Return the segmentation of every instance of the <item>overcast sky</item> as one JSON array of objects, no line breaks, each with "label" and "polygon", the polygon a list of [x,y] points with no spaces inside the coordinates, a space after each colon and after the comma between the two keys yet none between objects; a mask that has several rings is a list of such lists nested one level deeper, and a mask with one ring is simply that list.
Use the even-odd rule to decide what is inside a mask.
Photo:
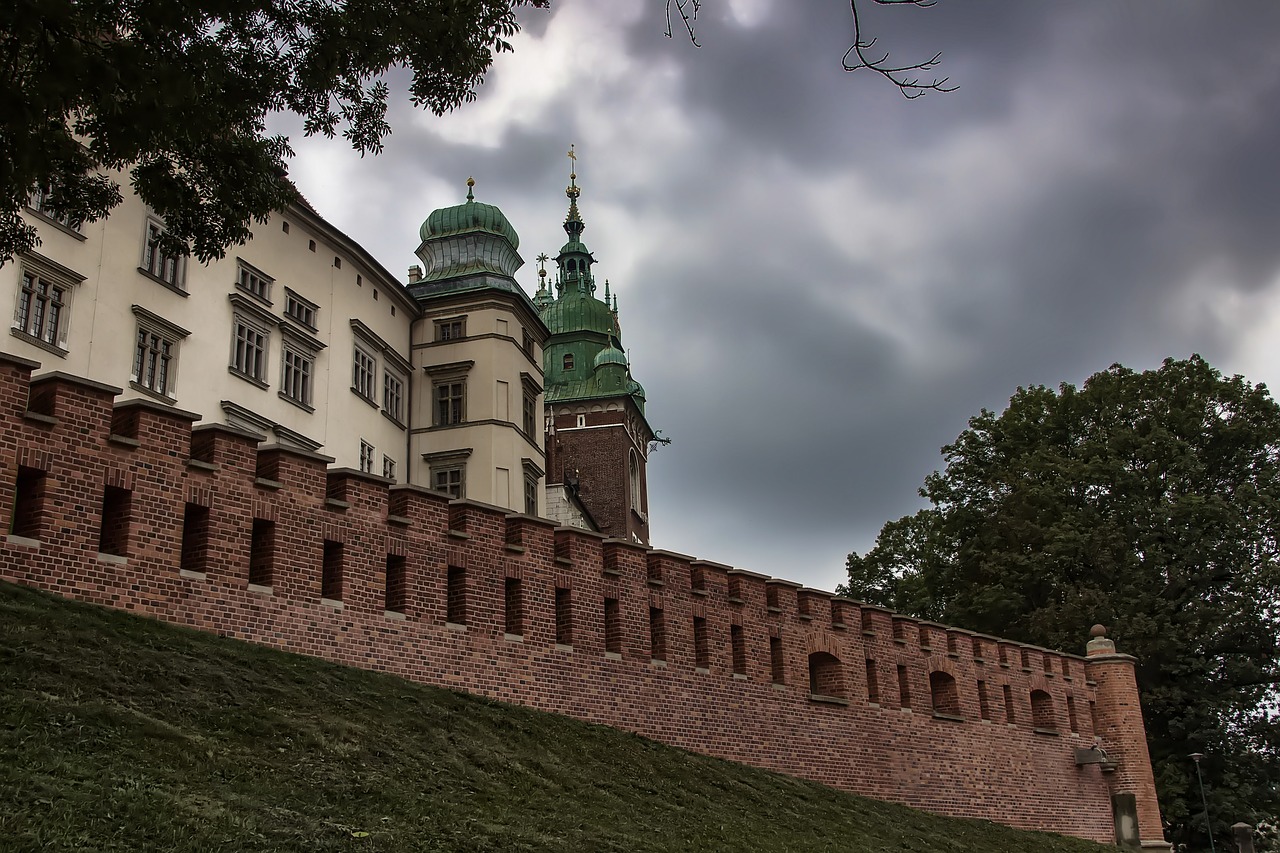
[{"label": "overcast sky", "polygon": [[919,60],[937,51],[958,91],[908,101],[877,76],[840,70],[853,29],[843,0],[705,0],[699,47],[663,36],[662,1],[554,0],[551,11],[527,10],[514,53],[499,57],[474,103],[442,119],[395,104],[385,153],[362,160],[339,143],[295,138],[291,174],[316,208],[399,275],[413,262],[419,224],[433,209],[460,202],[473,175],[477,199],[500,206],[521,235],[522,285],[536,290],[536,254],[562,245],[569,144],[576,144],[585,240],[618,297],[624,344],[647,395],[649,421],[674,441],[649,459],[653,545],[829,589],[842,581],[845,554],[870,548],[881,525],[922,506],[916,489],[941,462],[940,451],[982,406],[1001,410],[1018,385],[1076,383],[1116,361],[1139,370],[1198,351],[1219,369],[1276,386],[1280,378],[1280,3],[941,0],[934,8],[868,8],[868,25],[896,58]]}]

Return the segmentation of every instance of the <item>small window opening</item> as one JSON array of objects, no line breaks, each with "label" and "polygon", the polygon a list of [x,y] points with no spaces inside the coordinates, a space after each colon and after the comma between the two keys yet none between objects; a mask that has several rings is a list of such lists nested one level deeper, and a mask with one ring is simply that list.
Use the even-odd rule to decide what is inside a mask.
[{"label": "small window opening", "polygon": [[1094,737],[1101,736],[1101,729],[1097,714],[1096,702],[1093,700],[1089,700],[1088,707],[1090,719],[1091,731]]},{"label": "small window opening", "polygon": [[1079,732],[1078,720],[1074,698],[1070,695],[1066,697],[1066,704],[1068,715],[1069,729],[1072,734]]},{"label": "small window opening", "polygon": [[555,594],[556,644],[571,646],[573,642],[572,595],[570,589],[557,587]]},{"label": "small window opening", "polygon": [[574,355],[571,353],[567,353],[563,356],[562,365],[564,371],[570,371],[574,369],[575,365]]},{"label": "small window opening", "polygon": [[1012,690],[1011,686],[1007,684],[1003,686],[1003,697],[1004,701],[1006,722],[1011,725],[1016,724],[1016,716]]},{"label": "small window opening", "polygon": [[290,231],[290,225],[288,221],[282,221],[282,229],[283,233],[288,234]]},{"label": "small window opening", "polygon": [[622,654],[622,630],[620,604],[619,600],[615,598],[604,598],[604,635],[606,653]]},{"label": "small window opening", "polygon": [[987,721],[991,720],[991,714],[987,689],[987,683],[983,680],[978,680],[977,684],[979,704],[980,718]]},{"label": "small window opening", "polygon": [[341,601],[343,596],[344,575],[344,548],[343,543],[328,540],[324,540],[323,551],[321,597],[327,599],[335,601]]},{"label": "small window opening", "polygon": [[1030,655],[1028,649],[1022,649],[1020,652],[1021,667],[1024,669],[1030,669]]},{"label": "small window opening", "polygon": [[897,675],[899,694],[899,703],[901,708],[911,708],[911,695],[908,668],[904,665],[899,664],[897,667]]},{"label": "small window opening", "polygon": [[309,240],[309,249],[312,253],[316,251],[316,242],[313,240]]},{"label": "small window opening", "polygon": [[407,601],[407,573],[406,569],[407,561],[405,556],[388,554],[386,558],[385,569],[385,597],[384,610],[404,614]]},{"label": "small window opening", "polygon": [[271,587],[273,583],[273,576],[275,545],[275,522],[262,519],[254,519],[252,525],[249,576],[249,583],[260,586]]},{"label": "small window opening", "polygon": [[208,507],[190,503],[185,504],[182,533],[180,567],[189,571],[204,573],[207,569],[210,538],[210,511]]},{"label": "small window opening", "polygon": [[650,641],[650,655],[653,660],[663,661],[667,660],[667,651],[664,610],[651,607],[649,611]]},{"label": "small window opening", "polygon": [[1035,729],[1050,731],[1057,731],[1057,726],[1052,698],[1049,693],[1043,690],[1033,690],[1030,695],[1032,714],[1032,724]]},{"label": "small window opening", "polygon": [[743,675],[747,674],[747,659],[745,637],[742,625],[731,625],[731,644],[733,673]]},{"label": "small window opening", "polygon": [[132,491],[112,486],[108,486],[104,488],[99,546],[99,552],[127,558],[129,549],[129,530],[132,502]]},{"label": "small window opening", "polygon": [[957,683],[950,674],[942,671],[932,671],[930,675],[930,684],[931,700],[934,712],[952,716],[961,716]]},{"label": "small window opening", "polygon": [[522,582],[518,578],[506,578],[504,585],[504,604],[505,624],[504,629],[506,634],[516,636],[524,636],[523,597]]},{"label": "small window opening", "polygon": [[446,621],[458,625],[467,625],[467,604],[466,571],[463,567],[449,566],[447,573],[447,581],[446,585],[447,603]]},{"label": "small window opening", "polygon": [[15,488],[15,497],[11,521],[10,531],[13,535],[33,539],[40,539],[46,523],[46,502],[48,483],[46,472],[25,466],[19,466]]},{"label": "small window opening", "polygon": [[342,259],[338,256],[334,256],[334,267],[338,269],[342,269]]},{"label": "small window opening", "polygon": [[827,652],[813,652],[809,657],[810,692],[814,695],[838,698],[844,698],[843,678],[839,659]]},{"label": "small window opening", "polygon": [[778,608],[779,604],[778,587],[771,585],[766,586],[766,605],[770,608]]},{"label": "small window opening", "polygon": [[865,662],[866,668],[866,685],[868,702],[874,704],[880,704],[881,699],[879,690],[877,666],[876,661],[871,658],[867,658]]},{"label": "small window opening", "polygon": [[694,617],[693,623],[695,666],[701,669],[709,669],[709,647],[707,623],[705,617]]},{"label": "small window opening", "polygon": [[776,684],[785,684],[785,663],[782,639],[777,636],[771,636],[769,642],[772,683]]}]

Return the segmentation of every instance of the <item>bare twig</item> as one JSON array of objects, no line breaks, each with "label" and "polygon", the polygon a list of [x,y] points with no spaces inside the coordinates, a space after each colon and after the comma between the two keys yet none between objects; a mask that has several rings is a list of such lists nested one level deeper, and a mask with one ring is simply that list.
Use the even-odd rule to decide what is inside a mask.
[{"label": "bare twig", "polygon": [[689,36],[691,43],[697,47],[701,46],[697,38],[694,26],[702,4],[702,0],[666,0],[666,26],[665,35],[669,38],[673,37],[672,13],[674,7]]},{"label": "bare twig", "polygon": [[[917,98],[929,91],[946,92],[955,91],[956,85],[947,86],[949,77],[935,78],[930,82],[923,82],[916,72],[929,72],[938,66],[941,54],[937,53],[926,61],[904,65],[893,65],[889,63],[889,54],[887,50],[877,58],[872,58],[867,54],[875,45],[876,38],[865,39],[859,15],[858,0],[849,0],[854,27],[854,42],[844,56],[842,63],[845,70],[850,72],[865,68],[878,73],[897,87],[909,99]],[[910,5],[920,7],[933,6],[937,0],[872,0],[879,5]]]}]

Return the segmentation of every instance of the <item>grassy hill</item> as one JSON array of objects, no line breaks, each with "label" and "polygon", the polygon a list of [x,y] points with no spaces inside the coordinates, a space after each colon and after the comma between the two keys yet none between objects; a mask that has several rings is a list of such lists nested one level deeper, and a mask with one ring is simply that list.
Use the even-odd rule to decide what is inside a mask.
[{"label": "grassy hill", "polygon": [[982,822],[945,819],[719,760],[694,755],[614,730],[169,626],[0,583],[0,838],[2,850],[185,851],[635,851],[646,850],[861,851],[1097,853],[1110,849],[1072,839],[1021,832]]}]

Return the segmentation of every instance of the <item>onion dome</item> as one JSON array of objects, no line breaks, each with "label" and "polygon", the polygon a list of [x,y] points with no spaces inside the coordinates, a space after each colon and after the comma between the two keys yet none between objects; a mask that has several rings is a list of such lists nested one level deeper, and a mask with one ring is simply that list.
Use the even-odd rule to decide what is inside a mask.
[{"label": "onion dome", "polygon": [[503,237],[509,241],[513,249],[518,249],[519,239],[516,231],[498,207],[475,201],[473,192],[474,180],[469,178],[466,203],[439,209],[431,213],[421,226],[420,237],[425,242],[433,239],[467,233],[481,232]]},{"label": "onion dome", "polygon": [[620,365],[625,368],[629,365],[626,355],[618,348],[611,345],[601,351],[595,356],[593,368],[598,369],[606,365]]}]

